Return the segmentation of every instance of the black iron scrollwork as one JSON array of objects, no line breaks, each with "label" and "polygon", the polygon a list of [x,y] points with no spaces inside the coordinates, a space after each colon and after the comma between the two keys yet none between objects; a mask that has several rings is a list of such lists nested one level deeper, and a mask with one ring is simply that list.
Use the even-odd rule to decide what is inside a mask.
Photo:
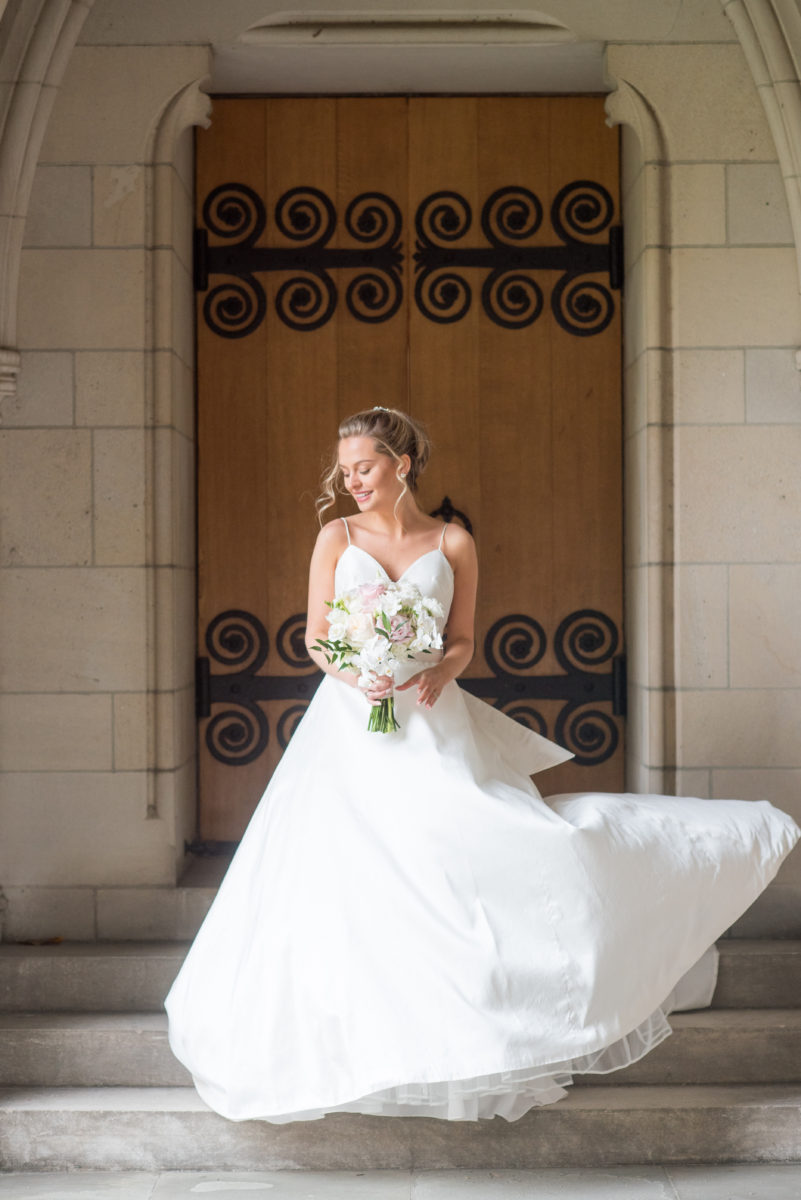
[{"label": "black iron scrollwork", "polygon": [[302,670],[308,670],[314,665],[308,653],[305,642],[306,620],[305,612],[292,615],[284,621],[279,629],[276,640],[276,648],[281,659],[289,666]]},{"label": "black iron scrollwork", "polygon": [[[541,623],[527,614],[513,613],[496,621],[486,634],[482,652],[492,675],[459,679],[460,685],[535,731],[573,750],[577,764],[591,766],[608,760],[619,745],[619,730],[614,718],[625,714],[624,659],[618,652],[619,634],[613,621],[599,610],[581,609],[566,616],[553,635],[552,648],[563,674],[544,675],[532,673],[548,650],[548,638]],[[281,626],[276,637],[276,650],[283,662],[294,669],[294,675],[258,675],[270,652],[267,631],[254,615],[239,609],[220,613],[210,624],[205,637],[209,658],[198,659],[197,716],[210,718],[205,735],[208,751],[221,762],[234,766],[251,762],[263,752],[269,741],[269,724],[260,704],[266,701],[289,701],[277,720],[276,739],[284,750],[323,676],[310,659],[304,643],[306,613],[292,614]],[[561,701],[552,734],[535,701]],[[210,672],[210,658],[225,668],[218,674]],[[223,706],[212,715],[212,706]]]},{"label": "black iron scrollwork", "polygon": [[[259,194],[245,184],[224,184],[213,189],[206,198],[203,208],[203,219],[209,231],[227,241],[236,241],[237,252],[241,258],[254,247],[266,224],[266,213]],[[229,338],[245,337],[261,324],[266,312],[266,297],[263,289],[250,270],[228,272],[237,276],[237,280],[227,280],[213,287],[205,297],[203,308],[204,319],[209,327],[221,336]],[[216,264],[208,262],[211,257],[208,251],[206,260],[202,262],[203,272],[214,271]],[[198,253],[198,239],[196,238],[196,273],[201,257]]]},{"label": "black iron scrollwork", "polygon": [[[592,336],[606,328],[615,314],[612,292],[621,286],[622,230],[613,223],[615,202],[601,183],[578,179],[560,189],[550,207],[550,224],[560,244],[531,243],[543,225],[544,208],[537,194],[522,185],[500,187],[485,200],[479,217],[484,244],[464,244],[474,219],[469,201],[457,191],[439,190],[420,202],[415,213],[415,301],[422,314],[440,324],[459,322],[471,308],[474,288],[464,271],[482,271],[481,306],[494,323],[511,330],[528,327],[540,317],[546,300],[538,272],[559,272],[549,300],[559,326],[575,336]],[[195,232],[195,284],[205,295],[203,317],[211,330],[226,338],[246,337],[262,323],[267,309],[266,294],[256,275],[272,271],[286,276],[276,291],[275,309],[283,322],[296,331],[315,331],[331,319],[339,299],[333,273],[343,269],[354,273],[345,287],[345,304],[352,317],[366,323],[388,321],[402,306],[402,214],[396,202],[382,192],[365,192],[352,199],[344,212],[344,228],[355,247],[331,247],[338,214],[330,198],[316,186],[294,186],[279,197],[274,210],[275,225],[289,245],[256,245],[267,227],[267,212],[261,197],[247,184],[231,182],[212,189],[202,209],[204,227]],[[208,291],[210,274],[227,277]],[[208,233],[222,240],[222,245],[209,246]]]},{"label": "black iron scrollwork", "polygon": [[[268,718],[260,705],[267,700],[288,700],[293,702],[279,717],[276,733],[279,744],[283,750],[322,677],[307,653],[304,640],[306,613],[293,614],[281,625],[276,638],[276,650],[283,661],[298,671],[297,675],[274,676],[257,674],[269,657],[269,641],[267,631],[256,616],[243,610],[228,610],[217,615],[210,623],[205,636],[209,658],[198,659],[197,696],[197,716],[210,718],[205,733],[206,747],[217,760],[231,766],[245,765],[259,757],[268,746],[270,733]],[[218,674],[210,670],[210,659],[226,668]],[[212,706],[225,706],[212,715]]]},{"label": "black iron scrollwork", "polygon": [[[613,227],[614,205],[611,195],[601,184],[580,180],[568,184],[557,193],[550,210],[551,224],[562,245],[522,244],[539,232],[543,218],[542,202],[531,190],[521,186],[502,187],[491,194],[482,207],[480,225],[487,245],[465,245],[462,241],[471,229],[472,215],[468,200],[457,192],[439,191],[421,202],[416,212],[415,301],[427,318],[442,324],[460,321],[470,309],[473,290],[463,271],[477,269],[487,272],[481,288],[482,309],[493,322],[511,330],[533,325],[544,309],[544,292],[533,271],[558,271],[560,275],[551,292],[551,307],[557,322],[568,332],[582,337],[597,334],[607,327],[615,313],[611,290],[620,287],[619,227]],[[609,286],[589,276],[608,273]],[[609,229],[606,243],[596,239]]]},{"label": "black iron scrollwork", "polygon": [[455,508],[449,496],[445,495],[441,503],[435,510],[431,510],[430,515],[433,517],[440,517],[444,522],[449,523],[456,518],[470,534],[473,534],[473,526],[468,516],[462,511]]},{"label": "black iron scrollwork", "polygon": [[235,672],[211,678],[227,678],[230,682],[224,700],[233,706],[216,713],[209,722],[205,734],[206,744],[211,754],[220,761],[233,765],[244,765],[257,759],[268,745],[269,727],[263,712],[243,688],[243,680],[254,675],[266,660],[269,650],[267,633],[259,619],[244,610],[229,610],[216,616],[206,631],[205,641],[210,657],[228,669],[235,668]]},{"label": "black iron scrollwork", "polygon": [[307,705],[301,703],[288,706],[280,716],[277,727],[277,738],[282,750],[286,749],[290,739],[306,711]]},{"label": "black iron scrollwork", "polygon": [[[622,682],[623,660],[617,653],[620,638],[613,620],[599,610],[583,609],[569,614],[559,625],[553,637],[553,652],[564,674],[544,675],[530,673],[546,654],[548,640],[541,624],[529,615],[511,614],[496,621],[485,637],[484,656],[493,676],[461,679],[459,684],[474,694],[491,701],[493,705],[543,735],[551,737],[575,753],[575,762],[589,767],[611,758],[619,743],[619,732],[614,717],[624,715]],[[563,701],[556,719],[553,734],[549,735],[545,718],[531,701]]]},{"label": "black iron scrollwork", "polygon": [[522,614],[514,614],[497,620],[485,636],[484,651],[486,662],[497,676],[507,672],[520,673],[531,670],[542,658],[547,648],[547,639],[541,624],[533,618]]},{"label": "black iron scrollwork", "polygon": [[[202,212],[204,225],[195,236],[195,285],[200,292],[208,290],[210,274],[228,276],[206,294],[202,311],[208,327],[222,337],[237,338],[250,334],[261,324],[266,313],[266,295],[255,275],[265,272],[278,272],[285,276],[275,294],[275,309],[281,320],[293,330],[312,331],[329,322],[338,304],[338,291],[331,272],[342,268],[357,272],[347,285],[344,301],[350,313],[361,322],[376,323],[388,320],[401,306],[403,294],[400,272],[402,216],[394,200],[380,192],[365,192],[351,200],[344,217],[345,230],[359,245],[351,248],[336,248],[329,245],[337,225],[337,212],[328,195],[312,186],[297,186],[280,195],[274,210],[275,226],[290,245],[257,246],[267,224],[265,204],[253,189],[242,183],[227,183],[214,188],[205,199]],[[208,232],[224,240],[226,244],[209,246]]]}]

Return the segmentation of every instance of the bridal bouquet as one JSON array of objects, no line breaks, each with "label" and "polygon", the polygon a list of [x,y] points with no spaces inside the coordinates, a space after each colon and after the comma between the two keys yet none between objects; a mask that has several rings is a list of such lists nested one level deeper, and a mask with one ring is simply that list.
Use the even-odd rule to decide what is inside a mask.
[{"label": "bridal bouquet", "polygon": [[[379,674],[393,677],[403,661],[442,647],[443,641],[435,620],[445,614],[437,599],[424,596],[414,584],[402,580],[396,583],[379,579],[344,592],[328,602],[329,639],[317,639],[316,645],[324,652],[328,662],[338,662],[339,669],[359,669],[359,686],[365,688]],[[371,708],[367,730],[386,733],[400,729],[394,713],[394,697],[390,696]]]}]

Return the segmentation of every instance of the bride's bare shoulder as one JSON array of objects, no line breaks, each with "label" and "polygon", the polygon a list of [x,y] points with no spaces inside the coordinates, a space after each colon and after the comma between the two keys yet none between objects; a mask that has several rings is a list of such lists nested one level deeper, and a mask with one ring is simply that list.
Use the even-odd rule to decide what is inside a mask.
[{"label": "bride's bare shoulder", "polygon": [[465,556],[475,556],[475,545],[473,537],[462,525],[455,522],[450,522],[443,536],[443,548],[456,555]]},{"label": "bride's bare shoulder", "polygon": [[323,525],[318,534],[315,545],[315,551],[327,555],[338,555],[347,544],[348,540],[347,532],[343,521],[339,518],[334,518]]}]

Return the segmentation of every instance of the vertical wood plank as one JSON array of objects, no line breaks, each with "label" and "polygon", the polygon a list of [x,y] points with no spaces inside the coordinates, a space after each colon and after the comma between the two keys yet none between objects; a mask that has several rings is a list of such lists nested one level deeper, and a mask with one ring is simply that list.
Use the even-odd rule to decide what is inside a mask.
[{"label": "vertical wood plank", "polygon": [[[471,519],[478,544],[483,545],[481,450],[482,445],[479,342],[480,305],[474,293],[465,317],[452,323],[433,321],[423,314],[413,295],[420,271],[411,280],[408,313],[411,381],[410,411],[426,423],[433,441],[432,461],[420,483],[420,504],[427,512],[437,508],[445,495]],[[409,100],[409,165],[408,198],[410,252],[415,216],[427,198],[441,192],[455,193],[471,203],[478,184],[477,99],[471,98],[416,97]],[[436,221],[424,220],[424,228],[438,245],[448,245],[445,240],[436,236]],[[446,200],[457,222],[465,216],[457,201]],[[433,296],[422,301],[434,308],[437,274],[432,277]],[[438,205],[428,205],[428,217]],[[475,213],[469,233],[475,232]]]},{"label": "vertical wood plank", "polygon": [[[614,294],[615,316],[603,333],[580,338],[566,331],[553,319],[550,324],[553,385],[553,434],[551,450],[555,483],[553,505],[553,584],[555,595],[561,598],[560,615],[587,608],[608,614],[622,634],[623,622],[622,519],[622,408],[620,294]],[[602,97],[574,96],[547,99],[551,125],[563,132],[552,139],[549,192],[551,196],[575,180],[588,180],[602,184],[614,202],[614,221],[620,221],[618,131],[605,126]],[[543,776],[547,793],[583,788],[620,789],[623,785],[623,725],[616,720],[620,744],[615,756],[590,768],[567,763]],[[608,287],[608,275],[589,276],[590,280]],[[607,228],[589,241],[607,241]],[[553,729],[556,706],[551,704]]]},{"label": "vertical wood plank", "polygon": [[[383,272],[373,271],[374,281],[367,280],[368,269],[342,270],[338,276],[340,298],[337,313],[338,361],[337,382],[338,411],[341,417],[376,404],[404,409],[408,401],[407,356],[407,324],[409,263],[412,241],[404,199],[408,169],[407,148],[407,99],[403,97],[376,98],[366,103],[363,97],[337,99],[337,209],[340,216],[337,245],[351,249],[371,249],[371,241],[361,242],[355,232],[368,236],[385,219],[392,222],[392,206],[380,200],[364,201],[353,210],[353,233],[346,228],[346,213],[355,199],[365,193],[379,193],[395,202],[399,211],[404,258],[400,268],[401,303],[394,315],[377,322],[355,319],[345,300],[349,286],[357,285],[352,301],[363,315],[369,315],[370,290],[381,293]],[[393,291],[380,312],[391,311]]]},{"label": "vertical wood plank", "polygon": [[[265,620],[261,589],[269,569],[268,540],[260,535],[269,502],[269,479],[264,467],[264,449],[270,437],[268,411],[263,401],[263,367],[267,342],[267,322],[247,337],[226,340],[209,329],[203,317],[204,294],[197,295],[198,403],[198,576],[198,654],[207,656],[206,631],[218,615],[229,610],[246,610]],[[218,185],[234,182],[247,185],[260,196],[265,196],[265,109],[262,101],[215,100],[211,127],[198,133],[197,203],[200,210],[207,195]],[[218,714],[213,709],[211,718],[200,723],[199,787],[202,837],[225,840],[237,835],[267,772],[262,759],[246,766],[225,766],[205,747],[206,732]],[[226,245],[226,238],[209,234],[210,245]],[[213,671],[231,669],[212,660]]]}]

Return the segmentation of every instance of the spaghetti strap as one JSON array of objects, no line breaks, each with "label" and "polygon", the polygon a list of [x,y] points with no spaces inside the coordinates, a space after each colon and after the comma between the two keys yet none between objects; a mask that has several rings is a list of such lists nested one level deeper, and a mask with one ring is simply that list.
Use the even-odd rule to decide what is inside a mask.
[{"label": "spaghetti strap", "polygon": [[351,538],[347,518],[343,517],[340,518],[343,522],[345,526],[347,534],[348,540],[348,544],[351,545]]},{"label": "spaghetti strap", "polygon": [[439,549],[442,550],[443,540],[444,542],[444,536],[448,526],[446,521],[443,525],[442,533],[440,539],[439,545]]}]

